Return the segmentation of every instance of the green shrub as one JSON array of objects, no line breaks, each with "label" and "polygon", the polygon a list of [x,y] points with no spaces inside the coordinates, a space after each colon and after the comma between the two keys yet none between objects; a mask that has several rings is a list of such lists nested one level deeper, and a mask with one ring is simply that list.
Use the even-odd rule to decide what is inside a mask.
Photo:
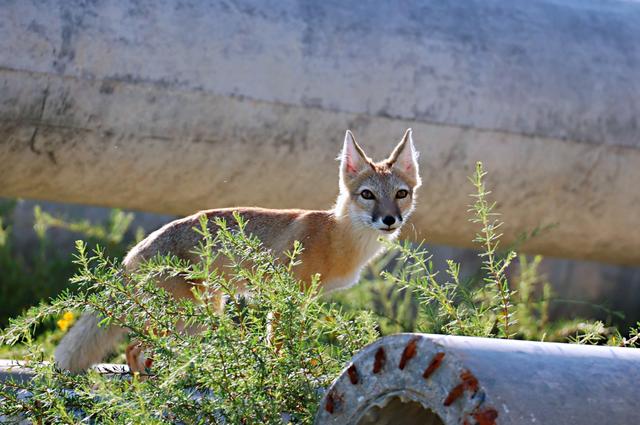
[{"label": "green shrub", "polygon": [[[197,231],[202,235],[202,244],[197,248],[200,264],[190,264],[170,256],[155,258],[127,277],[130,282],[125,285],[120,268],[99,249],[89,256],[84,243],[79,241],[77,263],[80,269],[74,280],[79,289],[76,295],[66,294],[53,302],[33,309],[21,318],[13,321],[2,337],[5,344],[29,339],[30,329],[43,318],[71,310],[80,311],[88,307],[104,316],[104,324],[117,324],[131,329],[133,335],[147,346],[154,359],[153,376],[146,381],[110,380],[96,374],[73,376],[56,371],[50,366],[37,366],[37,377],[24,386],[35,396],[20,400],[13,395],[21,384],[8,384],[0,392],[6,399],[2,410],[6,414],[22,414],[30,419],[53,423],[75,423],[76,419],[68,413],[70,408],[80,409],[100,423],[159,422],[164,418],[187,423],[200,422],[203,417],[215,424],[222,414],[229,423],[282,423],[282,414],[286,412],[296,422],[310,422],[321,394],[318,389],[325,388],[354,352],[377,337],[371,317],[368,313],[345,314],[315,299],[316,286],[300,292],[300,284],[291,274],[301,247],[296,245],[286,264],[275,260],[256,239],[245,234],[241,223],[237,231],[232,231],[221,221],[216,222],[220,229],[216,236],[211,234],[205,221]],[[215,289],[229,297],[224,314],[216,314],[207,303],[196,303],[186,300],[177,302],[153,283],[159,274],[181,276],[203,282],[198,297],[203,300]],[[211,266],[218,255],[226,257],[230,265],[228,276],[221,274]],[[184,320],[187,326],[196,325],[204,331],[191,335],[174,331],[179,320]],[[236,293],[235,282],[245,281],[253,296],[245,302]],[[267,325],[272,314],[279,317],[272,340],[268,342]],[[195,390],[210,396],[198,399],[191,396]],[[74,388],[75,398],[69,398],[67,388]]]},{"label": "green shrub", "polygon": [[501,224],[484,182],[485,172],[480,162],[470,180],[475,190],[469,210],[472,214],[471,221],[477,224],[479,229],[473,240],[478,244],[482,267],[467,279],[460,279],[461,264],[448,259],[445,271],[436,269],[431,256],[423,244],[399,243],[389,244],[395,250],[380,262],[373,265],[364,283],[331,298],[345,310],[371,309],[376,315],[382,335],[397,332],[417,332],[509,338],[546,341],[630,345],[637,343],[633,329],[629,330],[630,337],[625,339],[617,329],[605,326],[602,322],[579,319],[549,321],[550,302],[557,302],[550,285],[539,271],[542,256],[529,256],[515,252],[520,245],[543,231],[551,231],[551,228],[537,229],[520,237],[513,246],[500,250]]}]

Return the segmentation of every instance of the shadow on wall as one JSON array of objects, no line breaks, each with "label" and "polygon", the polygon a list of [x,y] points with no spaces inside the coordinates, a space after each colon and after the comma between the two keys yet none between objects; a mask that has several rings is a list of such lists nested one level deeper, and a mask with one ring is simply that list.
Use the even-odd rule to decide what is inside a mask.
[{"label": "shadow on wall", "polygon": [[[624,329],[640,320],[640,268],[616,266],[592,262],[547,258],[542,261],[540,270],[548,279],[558,300],[551,305],[551,319],[561,317],[568,318],[587,317],[601,320],[619,325]],[[38,239],[33,229],[34,221],[33,207],[40,205],[45,212],[68,219],[86,219],[93,223],[106,222],[112,210],[105,208],[56,203],[19,200],[9,220],[12,226],[12,243],[16,251],[27,260],[37,251]],[[434,256],[434,262],[437,269],[445,269],[445,259],[452,259],[459,262],[464,266],[460,273],[463,277],[474,273],[481,264],[474,250],[428,245],[428,249]],[[133,222],[125,237],[125,243],[133,243],[135,235],[135,229],[142,228],[147,234],[173,219],[175,217],[148,213],[136,212]],[[56,253],[64,255],[74,252],[74,241],[83,237],[63,229],[49,229],[48,234],[50,246]],[[624,315],[624,319],[612,313],[618,311]]]}]

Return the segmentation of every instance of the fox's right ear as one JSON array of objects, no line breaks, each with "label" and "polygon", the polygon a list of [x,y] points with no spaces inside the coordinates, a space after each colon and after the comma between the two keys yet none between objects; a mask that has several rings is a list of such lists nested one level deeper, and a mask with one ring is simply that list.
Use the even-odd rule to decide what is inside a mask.
[{"label": "fox's right ear", "polygon": [[414,179],[416,187],[420,185],[421,181],[419,176],[418,153],[415,148],[412,136],[412,129],[410,128],[406,130],[406,131],[401,141],[394,149],[390,156],[386,161],[392,166],[407,174]]},{"label": "fox's right ear", "polygon": [[357,143],[351,131],[347,129],[345,136],[343,148],[340,156],[341,166],[340,165],[341,178],[345,181],[356,176],[364,169],[370,165],[371,161],[366,155],[362,149]]}]

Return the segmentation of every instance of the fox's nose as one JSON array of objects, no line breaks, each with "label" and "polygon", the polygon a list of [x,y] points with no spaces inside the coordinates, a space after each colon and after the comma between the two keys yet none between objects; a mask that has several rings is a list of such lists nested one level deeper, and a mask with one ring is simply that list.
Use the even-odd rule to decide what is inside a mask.
[{"label": "fox's nose", "polygon": [[389,216],[385,216],[382,221],[385,225],[389,226],[393,225],[396,221],[396,220],[393,216],[387,215]]}]

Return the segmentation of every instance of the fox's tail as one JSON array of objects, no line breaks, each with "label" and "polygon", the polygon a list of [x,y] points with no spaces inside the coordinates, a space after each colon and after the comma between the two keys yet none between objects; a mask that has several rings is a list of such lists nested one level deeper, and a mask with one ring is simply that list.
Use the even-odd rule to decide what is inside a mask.
[{"label": "fox's tail", "polygon": [[95,313],[85,313],[80,318],[63,338],[58,345],[55,351],[55,363],[61,369],[77,373],[87,370],[90,366],[103,360],[106,356],[126,333],[126,329],[116,326],[98,327],[99,319]]}]

